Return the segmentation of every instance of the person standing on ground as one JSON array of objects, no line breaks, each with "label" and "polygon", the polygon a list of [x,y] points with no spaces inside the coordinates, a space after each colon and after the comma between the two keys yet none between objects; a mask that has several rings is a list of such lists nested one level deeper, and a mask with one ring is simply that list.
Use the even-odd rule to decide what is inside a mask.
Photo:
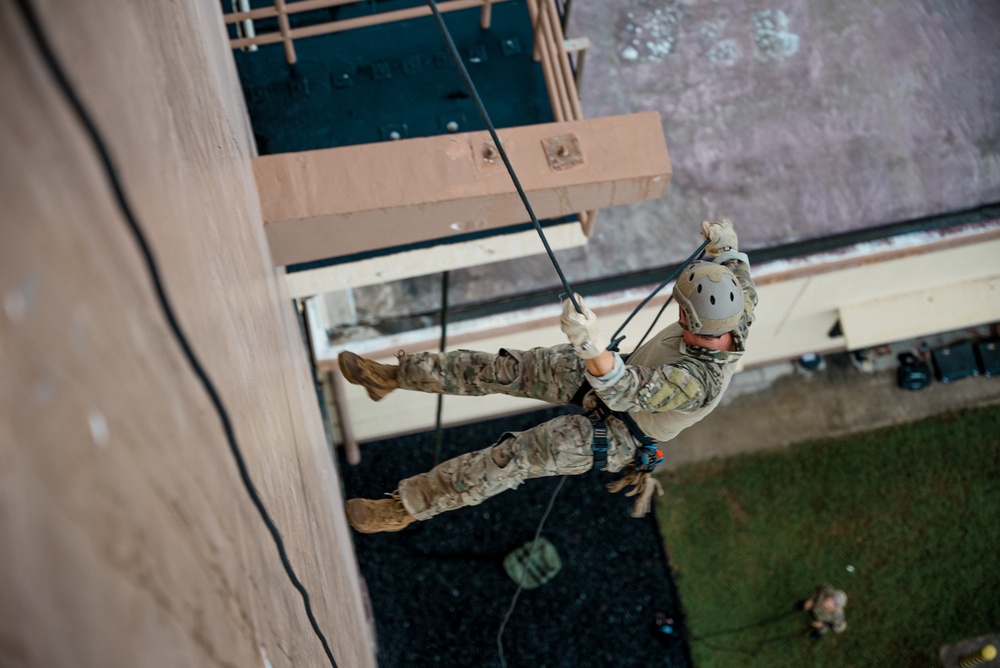
[{"label": "person standing on ground", "polygon": [[800,609],[810,613],[812,630],[809,637],[812,642],[820,640],[822,636],[830,632],[841,633],[846,629],[847,625],[844,609],[847,603],[847,595],[842,591],[834,588],[828,584],[823,584],[818,587],[812,596],[799,604]]},{"label": "person standing on ground", "polygon": [[398,388],[443,394],[479,396],[496,393],[581,406],[587,413],[559,416],[524,432],[503,434],[495,445],[442,462],[430,471],[400,481],[398,489],[384,499],[349,499],[346,506],[349,523],[360,533],[395,532],[449,510],[476,505],[533,477],[580,474],[594,468],[627,473],[608,487],[613,493],[632,485],[629,496],[638,496],[632,514],[639,518],[649,511],[653,491],[663,491],[649,473],[663,458],[658,447],[706,416],[718,405],[743,354],[757,299],[746,254],[738,252],[738,239],[730,221],[701,223],[709,261],[697,261],[684,268],[672,291],[680,309],[679,319],[625,358],[610,349],[593,313],[577,295],[581,313],[566,299],[560,325],[570,344],[524,351],[501,349],[497,354],[471,351],[400,353],[398,366],[381,364],[344,350],[337,358],[346,381],[363,386],[374,401]]}]

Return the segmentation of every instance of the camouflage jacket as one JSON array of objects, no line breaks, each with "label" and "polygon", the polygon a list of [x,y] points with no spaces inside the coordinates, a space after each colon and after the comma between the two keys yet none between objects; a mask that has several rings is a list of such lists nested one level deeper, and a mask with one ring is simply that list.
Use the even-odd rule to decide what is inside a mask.
[{"label": "camouflage jacket", "polygon": [[683,340],[683,331],[678,322],[670,325],[630,355],[627,364],[615,353],[615,367],[609,373],[599,377],[587,374],[589,382],[604,402],[613,410],[629,412],[642,430],[653,439],[662,442],[669,440],[710,413],[720,401],[744,352],[749,328],[754,320],[754,309],[757,303],[757,293],[747,266],[738,260],[731,260],[725,263],[734,272],[744,291],[744,312],[739,324],[733,332],[734,350],[724,351],[686,345]]},{"label": "camouflage jacket", "polygon": [[[810,610],[813,619],[824,624],[837,633],[843,632],[847,626],[844,609],[847,602],[847,597],[845,593],[834,588],[830,585],[825,584],[818,587],[812,598],[813,604]],[[833,596],[836,606],[834,610],[828,610],[823,607],[823,600]]]}]

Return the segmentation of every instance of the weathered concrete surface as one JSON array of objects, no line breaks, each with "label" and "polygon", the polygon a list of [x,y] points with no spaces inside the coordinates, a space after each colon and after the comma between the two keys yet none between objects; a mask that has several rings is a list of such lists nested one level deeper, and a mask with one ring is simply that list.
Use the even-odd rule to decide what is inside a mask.
[{"label": "weathered concrete surface", "polygon": [[[751,0],[735,3],[716,0],[574,2],[568,36],[585,35],[591,39],[582,88],[584,114],[589,117],[652,110],[660,111],[674,170],[673,182],[662,200],[604,210],[599,215],[596,234],[587,247],[558,254],[571,283],[679,262],[698,245],[697,223],[704,218],[732,217],[746,249],[761,248],[968,208],[1000,200],[1000,18],[1000,4],[993,0]],[[451,301],[459,303],[558,285],[558,278],[545,256],[453,272]],[[360,318],[435,309],[440,302],[436,276],[357,291]]]},{"label": "weathered concrete surface", "polygon": [[[989,56],[1000,51],[1000,5],[992,1],[891,0],[828,2],[817,0],[730,3],[718,1],[644,2],[627,3],[579,3],[573,14],[576,29],[596,42],[592,62],[608,63],[587,71],[583,91],[586,114],[598,115],[643,109],[660,109],[675,166],[673,190],[654,211],[660,219],[683,228],[687,220],[729,215],[741,224],[744,243],[750,247],[767,246],[965,208],[1000,200],[1000,59]],[[607,214],[604,223],[619,219],[625,227],[653,226],[646,213],[638,226],[622,210]],[[657,25],[676,25],[674,39],[648,35]],[[689,246],[675,243],[677,257]]]},{"label": "weathered concrete surface", "polygon": [[[93,147],[45,67],[13,2],[0,3],[0,211],[0,664],[6,668],[186,666],[236,667],[329,665],[296,591],[282,569],[276,547],[243,486],[217,414],[167,326],[135,240],[115,202]],[[284,539],[292,565],[311,593],[315,614],[341,666],[373,667],[374,651],[335,464],[331,460],[294,309],[271,265],[250,164],[252,140],[240,90],[222,30],[219,5],[205,0],[145,4],[115,0],[81,4],[33,0],[48,39],[106,140],[184,330],[227,407],[250,474]]]}]

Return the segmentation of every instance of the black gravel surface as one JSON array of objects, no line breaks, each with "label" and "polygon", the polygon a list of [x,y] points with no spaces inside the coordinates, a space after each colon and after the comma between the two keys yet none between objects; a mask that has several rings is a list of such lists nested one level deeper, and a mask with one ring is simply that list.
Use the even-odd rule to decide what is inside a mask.
[{"label": "black gravel surface", "polygon": [[[663,545],[652,513],[642,520],[629,517],[632,499],[608,493],[602,485],[617,476],[594,472],[565,478],[542,533],[557,548],[563,567],[553,579],[535,590],[522,590],[502,636],[503,664],[496,638],[518,587],[501,565],[507,554],[532,539],[561,477],[531,480],[476,507],[460,509],[414,525],[399,533],[354,534],[359,563],[370,594],[376,622],[379,664],[382,668],[434,666],[457,667],[592,667],[643,668],[654,666],[689,667],[691,663],[687,645],[656,632],[655,611],[668,612],[682,625],[682,614]],[[347,497],[379,498],[393,490],[401,479],[430,469],[434,456],[433,432],[364,445],[361,464],[352,466],[340,460]],[[505,431],[523,430],[570,409],[554,409],[444,430],[441,459],[490,445]]]}]

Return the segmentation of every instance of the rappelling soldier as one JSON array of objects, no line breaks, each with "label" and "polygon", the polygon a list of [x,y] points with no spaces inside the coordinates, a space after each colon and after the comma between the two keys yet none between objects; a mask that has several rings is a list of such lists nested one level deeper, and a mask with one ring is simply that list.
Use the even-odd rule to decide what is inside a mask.
[{"label": "rappelling soldier", "polygon": [[569,298],[564,303],[560,325],[570,344],[524,351],[502,349],[497,353],[464,351],[399,354],[398,365],[384,365],[345,351],[339,355],[339,365],[346,381],[363,386],[374,401],[399,388],[442,394],[473,396],[503,394],[583,407],[585,414],[561,415],[524,432],[504,433],[495,445],[442,462],[430,471],[403,480],[387,499],[348,499],[347,513],[350,524],[361,533],[395,531],[447,511],[478,504],[533,477],[581,474],[593,468],[626,473],[607,487],[614,493],[630,486],[629,496],[637,496],[632,514],[638,518],[648,513],[653,492],[664,493],[650,471],[663,459],[661,446],[710,413],[719,403],[742,356],[757,299],[747,256],[739,252],[737,236],[730,221],[701,223],[709,261],[697,261],[685,267],[672,288],[680,310],[679,319],[626,357],[610,349],[596,319],[577,294],[578,312]]}]

